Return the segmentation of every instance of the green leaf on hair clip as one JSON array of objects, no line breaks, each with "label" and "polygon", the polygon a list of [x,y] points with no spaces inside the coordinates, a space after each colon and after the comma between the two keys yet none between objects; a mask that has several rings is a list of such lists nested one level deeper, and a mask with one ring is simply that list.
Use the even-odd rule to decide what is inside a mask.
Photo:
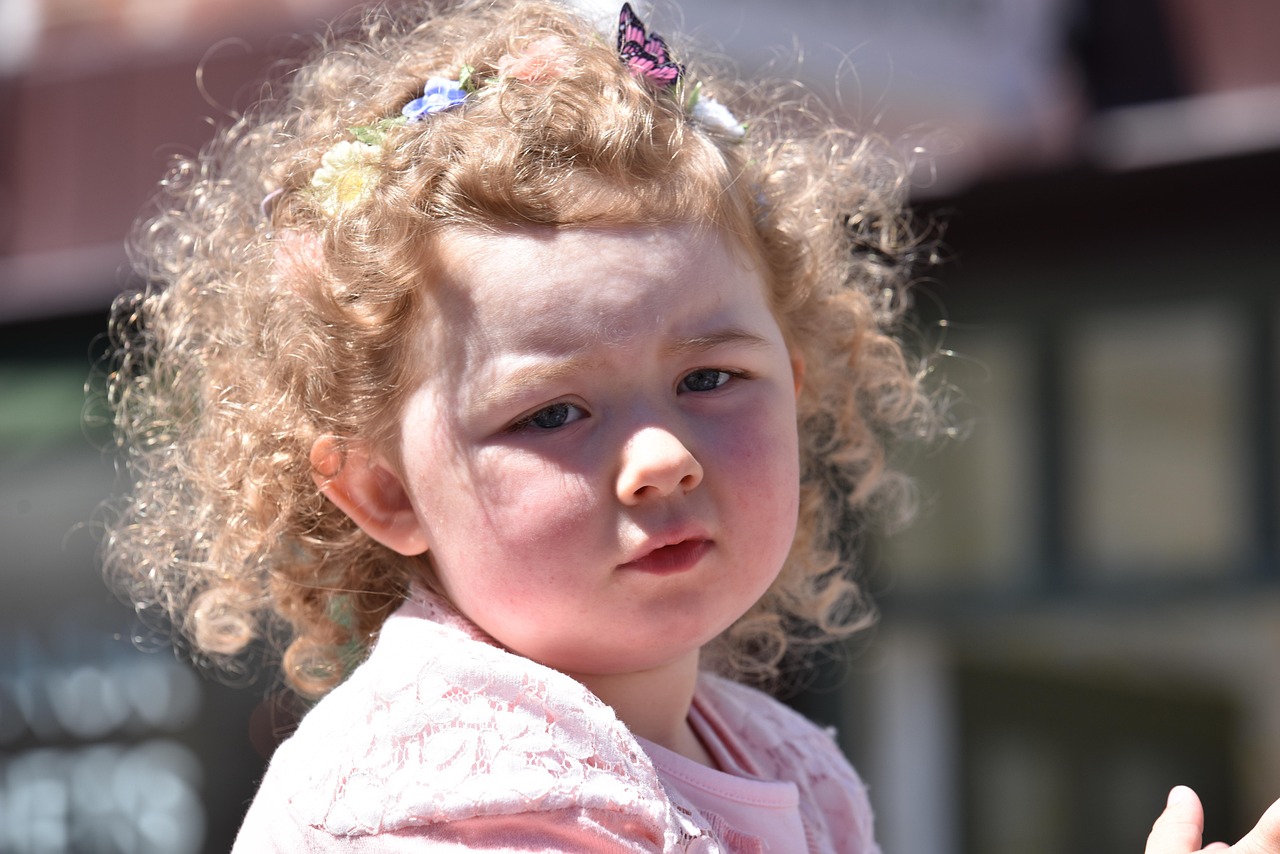
[{"label": "green leaf on hair clip", "polygon": [[458,87],[469,94],[474,94],[481,88],[481,84],[476,76],[474,67],[465,64],[460,67],[458,78]]},{"label": "green leaf on hair clip", "polygon": [[350,129],[351,133],[358,141],[367,145],[380,145],[385,135],[385,133],[372,127],[365,126],[363,127],[354,127]]},{"label": "green leaf on hair clip", "polygon": [[692,112],[701,97],[703,85],[701,81],[697,81],[689,88],[688,93],[684,99],[684,109],[688,112]]},{"label": "green leaf on hair clip", "polygon": [[359,142],[373,146],[380,146],[384,141],[387,133],[391,128],[405,124],[406,120],[402,117],[380,119],[372,125],[355,127],[349,129],[352,134]]}]

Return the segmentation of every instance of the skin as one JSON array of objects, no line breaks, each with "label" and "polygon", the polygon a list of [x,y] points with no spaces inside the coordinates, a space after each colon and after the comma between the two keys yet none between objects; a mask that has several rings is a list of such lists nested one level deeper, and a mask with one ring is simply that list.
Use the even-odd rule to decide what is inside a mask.
[{"label": "skin", "polygon": [[[796,527],[799,473],[795,402],[800,374],[766,299],[763,277],[739,250],[716,232],[682,228],[584,228],[450,235],[441,245],[442,274],[433,292],[438,315],[423,331],[415,357],[424,361],[423,381],[409,396],[400,421],[398,463],[364,447],[351,452],[336,477],[319,480],[326,494],[377,540],[404,554],[428,553],[440,584],[453,604],[507,649],[576,678],[609,704],[635,733],[706,764],[711,761],[686,724],[701,648],[746,612],[773,583],[790,548]],[[318,442],[312,461],[327,463],[327,446]]]},{"label": "skin", "polygon": [[1194,854],[1201,851],[1222,851],[1240,854],[1277,854],[1280,850],[1280,800],[1273,804],[1264,814],[1254,829],[1234,846],[1219,841],[1201,848],[1204,816],[1202,805],[1197,795],[1188,787],[1178,786],[1171,791],[1166,808],[1154,824],[1145,849],[1146,854]]}]

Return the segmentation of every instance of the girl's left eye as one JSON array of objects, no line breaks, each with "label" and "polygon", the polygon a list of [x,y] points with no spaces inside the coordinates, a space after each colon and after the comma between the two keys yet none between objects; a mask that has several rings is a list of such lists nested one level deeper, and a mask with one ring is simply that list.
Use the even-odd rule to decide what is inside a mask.
[{"label": "girl's left eye", "polygon": [[726,371],[715,369],[702,369],[691,372],[681,380],[681,390],[696,392],[704,392],[713,390],[722,386],[732,378],[733,374]]},{"label": "girl's left eye", "polygon": [[516,422],[511,429],[516,430],[528,428],[535,428],[543,430],[553,430],[583,418],[586,414],[582,408],[574,404],[566,402],[561,402],[547,406]]}]

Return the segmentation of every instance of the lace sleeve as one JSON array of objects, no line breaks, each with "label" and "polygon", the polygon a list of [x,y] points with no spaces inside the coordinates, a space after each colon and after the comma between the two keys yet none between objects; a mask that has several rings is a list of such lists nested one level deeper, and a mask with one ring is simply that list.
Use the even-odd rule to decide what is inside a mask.
[{"label": "lace sleeve", "polygon": [[654,836],[653,827],[620,812],[572,808],[504,816],[487,816],[414,828],[408,828],[356,837],[331,834],[315,827],[299,826],[280,813],[246,821],[232,854],[293,854],[298,851],[313,854],[456,854],[464,852],[515,852],[552,851],[570,854],[652,854],[664,851],[663,839]]}]

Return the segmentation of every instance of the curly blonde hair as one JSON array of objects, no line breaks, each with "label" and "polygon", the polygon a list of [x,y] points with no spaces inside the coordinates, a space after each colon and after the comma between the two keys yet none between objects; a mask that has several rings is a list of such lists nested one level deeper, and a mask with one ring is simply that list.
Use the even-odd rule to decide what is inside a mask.
[{"label": "curly blonde hair", "polygon": [[[631,75],[610,42],[576,14],[549,0],[465,1],[367,13],[350,36],[326,35],[312,58],[277,84],[277,91],[224,129],[198,157],[178,161],[160,186],[157,214],[138,225],[131,249],[147,290],[119,298],[112,314],[115,356],[108,392],[134,484],[110,525],[105,546],[107,573],[137,608],[162,608],[202,658],[233,666],[257,639],[284,647],[283,670],[290,687],[314,698],[339,683],[416,580],[432,585],[429,558],[401,556],[373,541],[316,489],[309,454],[318,437],[369,438],[389,449],[405,394],[419,381],[403,349],[431,310],[430,247],[442,232],[455,228],[700,223],[722,228],[762,262],[779,325],[807,368],[799,405],[802,469],[799,532],[779,578],[763,599],[716,642],[715,665],[742,678],[775,676],[788,651],[856,631],[870,612],[839,556],[847,525],[883,505],[899,480],[886,466],[887,441],[928,421],[929,400],[899,344],[911,258],[921,246],[904,213],[905,165],[886,142],[838,128],[792,88],[743,83],[691,63],[687,71],[750,128],[745,137],[694,122],[679,93],[659,92]],[[385,128],[371,186],[335,212],[311,186],[323,156],[357,127]],[[452,77],[464,66],[482,86],[463,107],[406,125],[378,125],[417,95],[428,76]],[[498,74],[499,63],[548,38],[565,52],[552,79],[527,80]]]}]

